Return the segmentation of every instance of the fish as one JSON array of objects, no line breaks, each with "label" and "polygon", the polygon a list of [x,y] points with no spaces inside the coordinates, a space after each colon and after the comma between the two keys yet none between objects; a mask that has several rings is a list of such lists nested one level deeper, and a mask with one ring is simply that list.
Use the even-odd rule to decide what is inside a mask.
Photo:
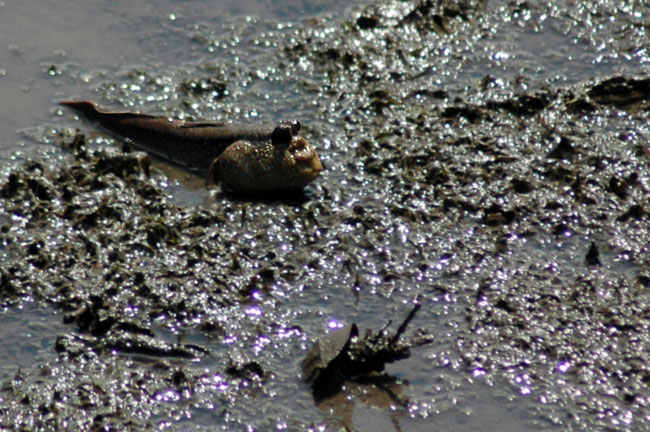
[{"label": "fish", "polygon": [[115,135],[128,140],[140,148],[174,163],[207,175],[206,186],[212,188],[219,184],[236,193],[251,194],[301,190],[318,177],[323,167],[317,152],[305,138],[299,135],[301,124],[295,120],[282,121],[275,124],[252,124],[203,121],[192,122],[135,112],[110,111],[101,108],[91,101],[83,100],[64,100],[59,103],[71,109]]}]

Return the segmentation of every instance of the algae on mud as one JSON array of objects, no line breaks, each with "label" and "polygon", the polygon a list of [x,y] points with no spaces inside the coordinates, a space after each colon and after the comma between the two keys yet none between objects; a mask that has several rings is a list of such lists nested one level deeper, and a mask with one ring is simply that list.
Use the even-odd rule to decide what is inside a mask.
[{"label": "algae on mud", "polygon": [[[159,104],[161,111],[193,117],[227,116],[253,112],[268,119],[278,113],[255,97],[268,97],[280,114],[299,110],[314,139],[321,141],[328,171],[303,201],[245,202],[222,196],[196,207],[177,204],[164,187],[166,180],[135,153],[93,149],[96,138],[72,162],[32,161],[14,169],[2,189],[2,243],[12,254],[1,268],[6,302],[29,296],[61,307],[74,330],[58,340],[59,355],[42,373],[17,376],[2,395],[1,414],[23,426],[43,429],[64,419],[84,430],[94,427],[215,426],[232,429],[285,427],[297,429],[359,427],[360,418],[332,418],[314,409],[307,385],[298,384],[297,369],[286,366],[300,359],[328,320],[378,328],[416,294],[423,299],[418,323],[440,337],[388,372],[399,377],[403,405],[393,406],[389,424],[431,429],[449,412],[484,426],[494,416],[514,429],[583,430],[604,428],[648,430],[648,270],[648,94],[642,18],[649,15],[648,6],[589,1],[575,8],[554,3],[516,2],[487,7],[484,2],[383,2],[349,11],[344,18],[260,33],[254,22],[226,42],[201,27],[192,45],[225,59],[163,71],[146,64],[92,83],[101,100],[126,106]],[[212,91],[167,92],[165,87],[209,80],[217,82],[218,101]],[[467,406],[468,389],[485,386],[492,403]],[[563,41],[552,49],[516,50],[517,45],[543,38]],[[250,64],[233,60],[249,50],[257,52]],[[594,243],[600,265],[584,261]],[[124,172],[106,160],[129,162]],[[481,415],[486,404],[499,415]]]}]

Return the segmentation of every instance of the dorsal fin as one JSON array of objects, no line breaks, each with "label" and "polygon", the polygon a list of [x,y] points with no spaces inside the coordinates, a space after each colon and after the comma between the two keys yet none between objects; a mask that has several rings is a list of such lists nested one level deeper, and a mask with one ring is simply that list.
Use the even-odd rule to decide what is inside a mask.
[{"label": "dorsal fin", "polygon": [[91,117],[98,114],[99,110],[95,104],[89,101],[81,100],[66,100],[60,102],[60,105],[68,106],[74,110],[83,114],[88,117]]},{"label": "dorsal fin", "polygon": [[103,110],[98,108],[96,104],[92,102],[84,100],[66,100],[60,102],[60,105],[67,106],[83,115],[90,120],[99,120],[102,115],[109,115],[113,117],[119,117],[124,119],[131,118],[139,118],[156,119],[161,117],[147,114],[127,112]]}]

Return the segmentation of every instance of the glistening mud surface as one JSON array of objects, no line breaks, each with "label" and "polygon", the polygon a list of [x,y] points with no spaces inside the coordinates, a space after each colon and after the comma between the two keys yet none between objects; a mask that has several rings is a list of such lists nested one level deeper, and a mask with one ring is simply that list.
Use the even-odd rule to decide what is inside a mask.
[{"label": "glistening mud surface", "polygon": [[[241,19],[225,30],[193,25],[182,47],[190,61],[162,69],[154,62],[98,74],[73,65],[55,64],[52,79],[76,83],[81,96],[110,106],[195,119],[270,121],[297,117],[320,153],[327,171],[302,196],[257,201],[193,190],[159,172],[142,153],[126,152],[102,134],[69,131],[81,124],[70,113],[53,110],[52,125],[31,127],[28,135],[51,151],[46,155],[9,168],[0,190],[0,229],[3,252],[0,286],[9,309],[29,301],[53,305],[64,321],[49,357],[4,383],[0,405],[3,427],[52,428],[134,428],[276,430],[477,430],[648,430],[650,322],[648,125],[647,6],[621,7],[613,3],[491,3],[380,2],[336,16],[280,25],[273,19]],[[354,321],[362,328],[382,328],[390,319],[400,323],[416,295],[423,306],[412,324],[436,335],[433,344],[414,349],[412,357],[387,367],[397,381],[348,384],[345,395],[315,404],[298,366],[316,336]]]}]

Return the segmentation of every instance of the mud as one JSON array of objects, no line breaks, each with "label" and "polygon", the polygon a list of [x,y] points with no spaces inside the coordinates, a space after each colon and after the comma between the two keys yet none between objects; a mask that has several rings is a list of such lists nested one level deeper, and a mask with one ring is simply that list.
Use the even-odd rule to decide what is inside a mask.
[{"label": "mud", "polygon": [[[650,328],[648,103],[650,99],[644,18],[650,13],[646,5],[620,7],[605,1],[573,6],[528,2],[386,2],[350,9],[341,17],[324,17],[284,27],[243,19],[226,37],[200,26],[187,35],[193,49],[207,56],[200,62],[159,71],[153,63],[82,81],[78,68],[56,64],[60,78],[85,83],[103,104],[191,119],[229,120],[298,118],[324,161],[325,171],[302,197],[260,201],[195,192],[193,205],[185,202],[187,191],[160,171],[150,158],[103,137],[68,129],[77,121],[58,110],[55,125],[30,131],[33,140],[66,149],[10,167],[0,190],[0,240],[3,250],[0,284],[3,302],[11,309],[29,301],[49,304],[61,312],[68,329],[58,334],[51,358],[3,383],[0,407],[3,428],[146,429],[364,430],[378,424],[398,430],[428,430],[432,425],[520,430],[647,430]],[[316,408],[298,365],[317,336],[355,322],[362,328],[380,328],[390,319],[396,322],[416,295],[423,306],[411,325],[435,335],[432,345],[412,349],[412,357],[390,367],[396,383],[345,386],[346,397],[321,402]]]}]

